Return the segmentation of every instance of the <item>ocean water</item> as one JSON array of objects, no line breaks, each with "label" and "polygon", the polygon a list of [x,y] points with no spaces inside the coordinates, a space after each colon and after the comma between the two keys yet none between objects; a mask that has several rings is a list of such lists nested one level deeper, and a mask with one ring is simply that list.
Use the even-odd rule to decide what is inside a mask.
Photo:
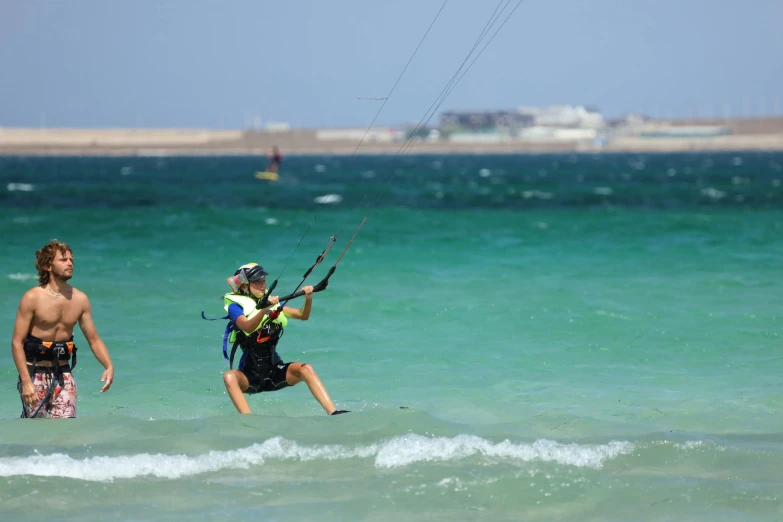
[{"label": "ocean water", "polygon": [[[783,521],[783,313],[783,152],[698,154],[286,157],[278,184],[252,178],[264,165],[257,157],[0,158],[0,336],[8,342],[0,358],[0,520],[193,520],[216,521],[242,517],[267,520]],[[315,296],[311,320],[291,324],[278,349],[285,360],[312,363],[338,407],[353,413],[327,418],[304,385],[249,398],[254,415],[238,416],[223,389],[222,321],[205,321],[199,316],[221,317],[225,279],[242,263],[257,261],[279,278],[278,293],[289,293],[335,233],[339,241],[307,282],[317,282],[335,262],[365,216],[367,221],[340,262],[327,290]],[[98,331],[110,350],[117,378],[109,393],[99,394],[101,369],[77,327],[78,419],[67,421],[23,420],[9,344],[20,296],[35,283],[34,252],[53,237],[71,244],[76,262],[73,285],[89,294]]]}]

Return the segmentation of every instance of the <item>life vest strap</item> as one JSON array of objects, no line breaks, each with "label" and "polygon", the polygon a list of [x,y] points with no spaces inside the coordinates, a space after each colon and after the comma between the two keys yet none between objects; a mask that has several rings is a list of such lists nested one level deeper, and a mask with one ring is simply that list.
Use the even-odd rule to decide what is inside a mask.
[{"label": "life vest strap", "polygon": [[23,345],[26,361],[32,363],[34,367],[37,361],[49,361],[53,363],[53,366],[59,366],[59,361],[71,361],[71,368],[75,367],[76,363],[76,356],[77,348],[73,341],[73,336],[67,341],[45,341],[32,335],[28,335]]},{"label": "life vest strap", "polygon": [[230,367],[229,365],[230,370],[233,369],[233,362],[237,349],[239,345],[240,344],[238,340],[234,342],[234,343],[231,350],[229,362]]}]

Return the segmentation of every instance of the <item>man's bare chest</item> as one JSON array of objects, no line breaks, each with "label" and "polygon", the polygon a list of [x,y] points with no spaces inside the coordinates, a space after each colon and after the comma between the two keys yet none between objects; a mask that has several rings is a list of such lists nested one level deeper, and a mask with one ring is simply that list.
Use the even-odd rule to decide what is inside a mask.
[{"label": "man's bare chest", "polygon": [[41,329],[46,330],[53,328],[60,325],[72,328],[78,320],[80,315],[80,308],[74,301],[62,298],[56,299],[48,299],[40,302],[35,311],[33,319],[33,325]]}]

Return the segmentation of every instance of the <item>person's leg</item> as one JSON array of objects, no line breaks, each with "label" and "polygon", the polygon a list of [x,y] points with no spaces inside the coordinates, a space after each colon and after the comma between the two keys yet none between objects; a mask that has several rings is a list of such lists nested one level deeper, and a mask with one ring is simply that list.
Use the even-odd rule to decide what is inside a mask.
[{"label": "person's leg", "polygon": [[302,381],[306,382],[307,386],[314,397],[321,405],[330,416],[336,409],[323,384],[312,366],[306,363],[294,362],[289,364],[286,375],[286,382],[292,386]]},{"label": "person's leg", "polygon": [[49,414],[51,418],[76,418],[76,407],[77,391],[76,384],[71,373],[64,373],[63,378],[64,386],[60,387],[59,383],[56,383],[52,393],[53,397],[50,402]]},{"label": "person's leg", "polygon": [[229,370],[224,375],[224,382],[228,393],[234,405],[239,413],[244,414],[248,414],[252,413],[244,393],[249,388],[249,383],[244,373],[238,370]]}]

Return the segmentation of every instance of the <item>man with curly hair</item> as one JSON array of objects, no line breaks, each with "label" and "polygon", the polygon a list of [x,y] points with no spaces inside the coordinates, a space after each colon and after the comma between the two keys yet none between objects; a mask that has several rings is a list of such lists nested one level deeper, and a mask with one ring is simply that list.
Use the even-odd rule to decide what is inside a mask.
[{"label": "man with curly hair", "polygon": [[19,375],[18,387],[23,405],[22,417],[72,418],[76,416],[76,385],[71,373],[72,367],[76,365],[76,347],[73,342],[73,330],[77,321],[97,360],[105,367],[101,380],[104,384],[100,392],[108,391],[114,379],[114,370],[107,348],[99,336],[93,322],[90,304],[87,295],[67,283],[73,275],[74,261],[71,248],[63,242],[52,240],[36,253],[36,266],[39,277],[39,285],[27,291],[21,299],[16,318],[12,340],[12,353]]}]

